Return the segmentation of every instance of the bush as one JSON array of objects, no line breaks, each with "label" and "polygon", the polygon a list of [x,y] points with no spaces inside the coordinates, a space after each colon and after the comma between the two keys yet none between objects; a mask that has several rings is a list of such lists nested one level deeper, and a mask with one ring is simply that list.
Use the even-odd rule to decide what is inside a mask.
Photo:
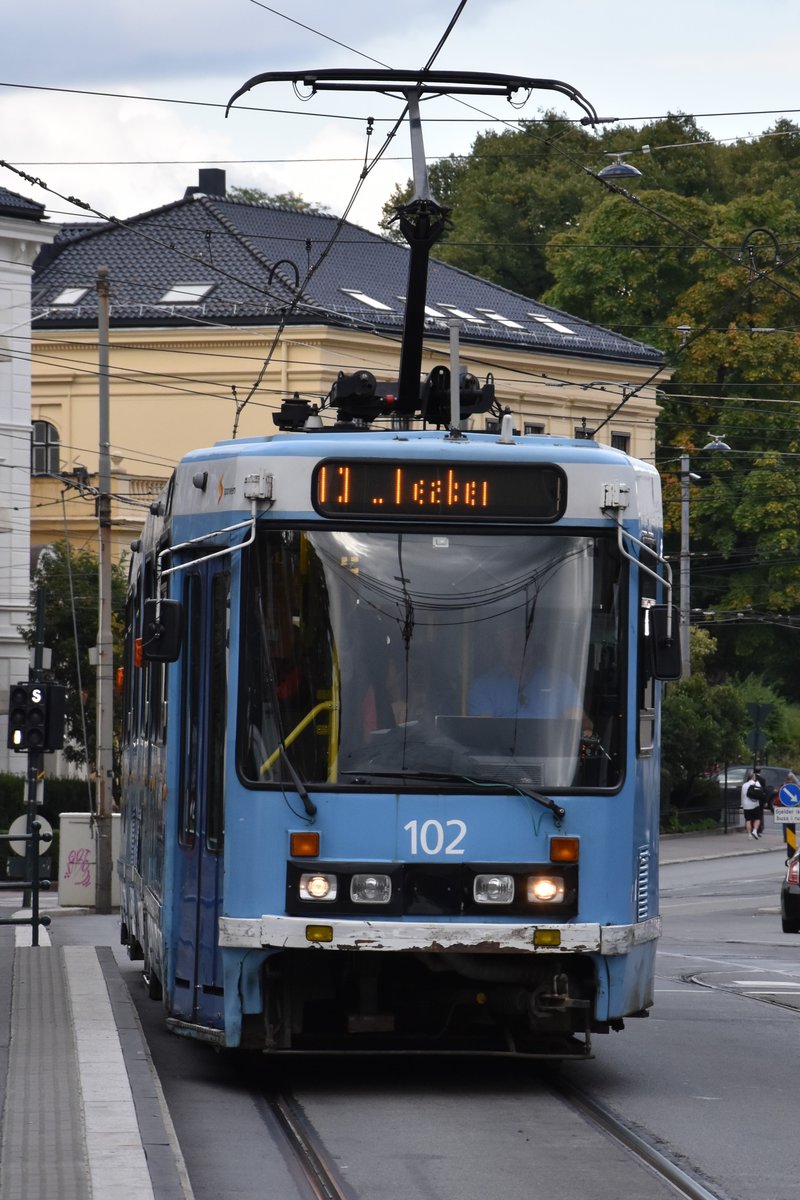
[{"label": "bush", "polygon": [[696,781],[688,793],[679,788],[675,788],[669,797],[669,801],[661,816],[661,832],[686,832],[693,830],[708,828],[716,828],[722,818],[722,796],[719,786],[714,780],[701,779]]}]

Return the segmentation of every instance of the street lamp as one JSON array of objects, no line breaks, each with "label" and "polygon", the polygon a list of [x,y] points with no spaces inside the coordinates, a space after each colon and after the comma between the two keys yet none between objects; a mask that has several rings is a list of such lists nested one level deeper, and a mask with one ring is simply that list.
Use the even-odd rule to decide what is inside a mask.
[{"label": "street lamp", "polygon": [[610,180],[641,177],[642,172],[629,163],[625,162],[625,158],[632,152],[628,151],[619,153],[605,152],[605,156],[613,160],[610,164],[600,170],[597,174],[600,179]]},{"label": "street lamp", "polygon": [[[690,456],[684,453],[680,458],[681,525],[680,554],[680,580],[679,584],[680,606],[681,679],[688,679],[690,675],[690,531],[689,517],[690,483],[699,480],[700,476],[690,472]],[[718,435],[714,435],[712,441],[704,447],[704,451],[724,452],[731,449]]]}]

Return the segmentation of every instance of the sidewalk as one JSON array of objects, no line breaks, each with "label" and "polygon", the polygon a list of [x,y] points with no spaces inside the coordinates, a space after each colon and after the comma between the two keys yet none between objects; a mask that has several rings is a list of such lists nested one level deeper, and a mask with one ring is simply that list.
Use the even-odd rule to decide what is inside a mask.
[{"label": "sidewalk", "polygon": [[765,813],[765,825],[762,838],[756,841],[746,834],[743,827],[729,826],[727,833],[722,829],[683,834],[672,834],[662,835],[660,841],[660,861],[662,866],[677,863],[694,862],[710,859],[744,855],[772,853],[780,856],[779,862],[782,868],[784,859],[789,856],[784,839],[784,826],[774,822],[770,813]]},{"label": "sidewalk", "polygon": [[[88,945],[52,946],[45,927],[40,929],[40,946],[31,946],[31,926],[1,925],[0,940],[0,1200],[191,1200],[191,1190],[171,1122],[128,989],[110,947]],[[10,893],[4,893],[0,911],[4,917],[14,914]]]}]

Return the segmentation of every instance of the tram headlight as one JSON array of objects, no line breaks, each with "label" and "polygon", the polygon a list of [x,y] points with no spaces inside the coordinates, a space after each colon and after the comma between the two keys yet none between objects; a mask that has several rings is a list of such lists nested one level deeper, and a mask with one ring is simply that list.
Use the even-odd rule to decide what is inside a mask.
[{"label": "tram headlight", "polygon": [[312,873],[305,873],[300,876],[299,885],[299,896],[301,900],[318,902],[323,901],[334,901],[337,897],[337,878],[335,874]]},{"label": "tram headlight", "polygon": [[515,892],[514,876],[507,874],[479,874],[474,878],[473,891],[474,898],[477,903],[488,904],[508,904],[513,901]]},{"label": "tram headlight", "polygon": [[527,898],[529,903],[536,904],[559,904],[564,902],[565,896],[565,883],[563,878],[555,875],[533,875],[527,877]]},{"label": "tram headlight", "polygon": [[389,875],[377,873],[354,874],[351,878],[350,889],[350,899],[356,903],[385,904],[390,901],[392,892],[392,882]]}]

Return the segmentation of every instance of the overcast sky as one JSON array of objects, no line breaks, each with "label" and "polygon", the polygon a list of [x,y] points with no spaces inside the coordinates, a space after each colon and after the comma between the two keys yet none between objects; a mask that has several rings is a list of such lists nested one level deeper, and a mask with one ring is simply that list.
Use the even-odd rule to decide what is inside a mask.
[{"label": "overcast sky", "polygon": [[[224,166],[229,184],[258,187],[270,193],[293,191],[340,214],[355,188],[366,150],[366,117],[377,118],[369,152],[376,152],[401,102],[372,95],[323,93],[301,102],[288,84],[263,85],[250,93],[226,120],[223,108],[232,93],[257,72],[332,67],[361,69],[378,64],[412,70],[426,63],[457,7],[457,0],[406,0],[396,5],[368,0],[271,0],[138,0],[135,5],[103,0],[40,1],[5,6],[0,54],[0,158],[104,213],[124,218],[180,198],[203,166]],[[617,1],[613,7],[583,0],[469,0],[434,65],[443,70],[477,70],[561,79],[579,89],[601,114],[636,123],[671,112],[696,113],[700,125],[716,138],[750,137],[774,125],[782,114],[800,122],[800,4],[795,0],[729,0]],[[466,152],[481,128],[503,129],[448,98],[425,103],[423,133],[428,158]],[[362,189],[349,219],[374,229],[393,185],[410,177],[408,131],[404,128]],[[520,112],[496,96],[477,103],[501,122],[535,117],[548,105],[575,119],[582,113],[563,97],[537,91]],[[82,219],[81,210],[0,167],[0,185],[45,203],[54,220]],[[46,89],[119,94],[112,97]],[[632,159],[646,172],[646,158]],[[272,111],[246,111],[244,104]]]}]

